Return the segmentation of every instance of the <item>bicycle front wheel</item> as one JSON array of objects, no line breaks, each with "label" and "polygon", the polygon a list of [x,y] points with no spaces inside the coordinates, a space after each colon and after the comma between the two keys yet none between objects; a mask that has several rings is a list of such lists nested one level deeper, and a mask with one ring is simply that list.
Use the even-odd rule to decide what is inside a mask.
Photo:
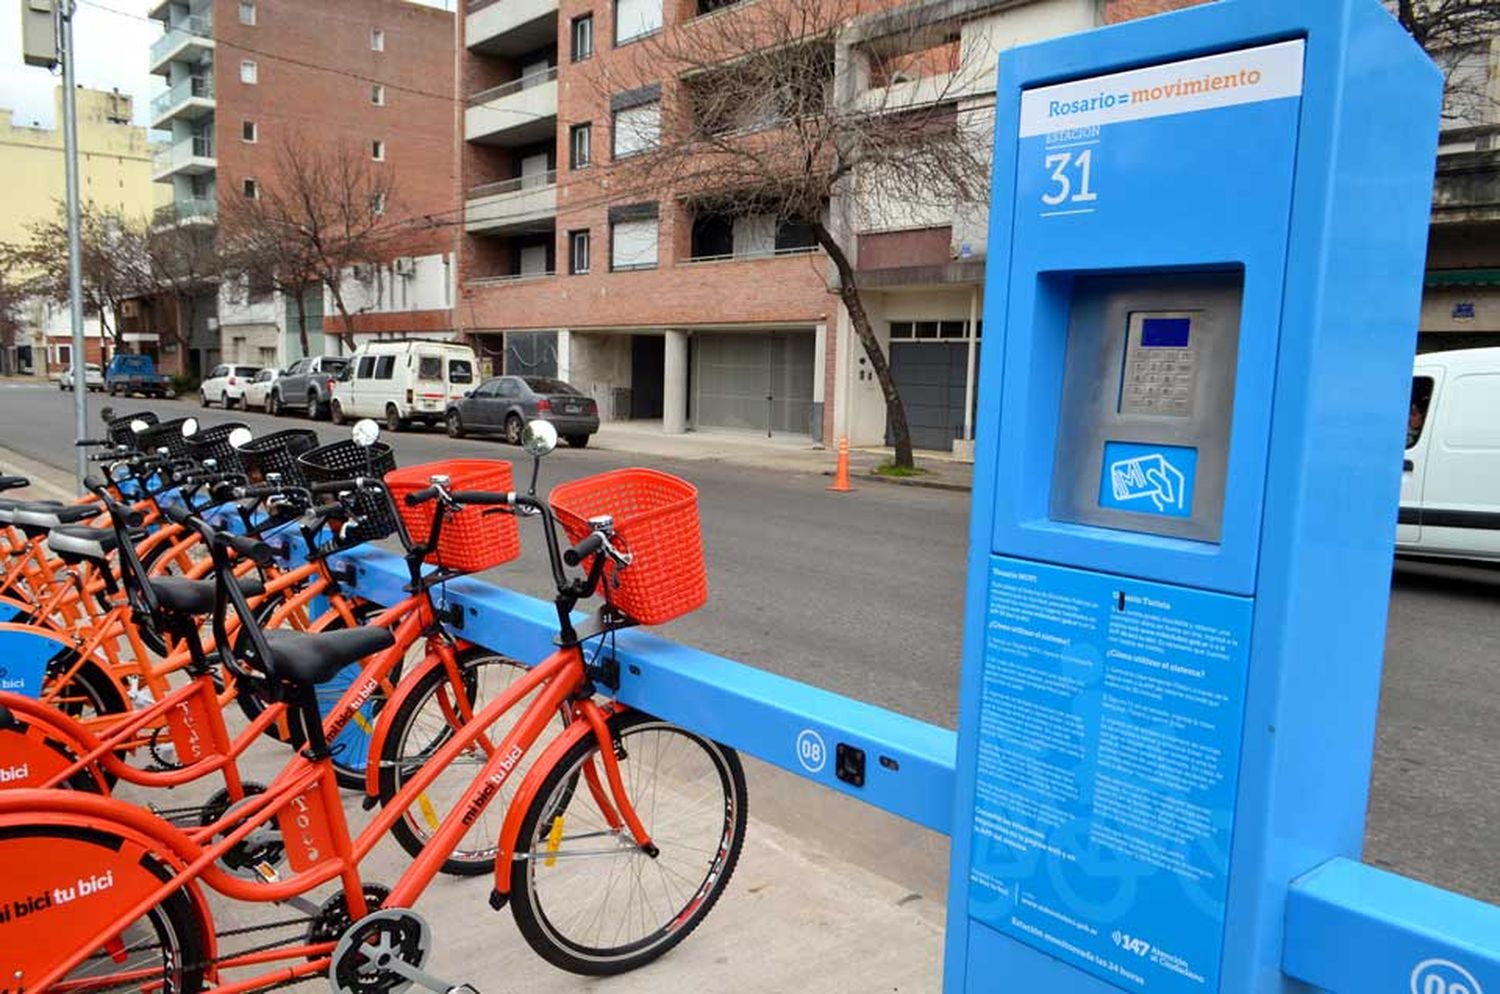
[{"label": "bicycle front wheel", "polygon": [[627,795],[659,852],[652,857],[635,844],[627,827],[613,828],[600,803],[613,807],[595,739],[589,736],[575,745],[549,773],[523,819],[512,869],[512,911],[522,934],[535,951],[555,966],[584,975],[610,975],[632,970],[661,956],[692,932],[708,914],[729,882],[743,845],[747,816],[746,783],[738,755],[727,747],[640,712],[626,711],[613,715],[609,722]]}]

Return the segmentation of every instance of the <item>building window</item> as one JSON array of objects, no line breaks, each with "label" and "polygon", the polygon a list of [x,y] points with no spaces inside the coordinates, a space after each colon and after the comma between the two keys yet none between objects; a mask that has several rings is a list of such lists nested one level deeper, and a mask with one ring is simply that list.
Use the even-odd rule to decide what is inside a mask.
[{"label": "building window", "polygon": [[370,100],[373,105],[380,106],[384,106],[386,102],[385,95],[385,87],[380,84],[372,84]]},{"label": "building window", "polygon": [[381,52],[385,51],[385,35],[383,30],[378,28],[372,28],[370,34],[370,46],[372,51]]},{"label": "building window", "polygon": [[585,123],[574,125],[570,128],[570,168],[576,170],[588,167],[591,163],[591,123]]},{"label": "building window", "polygon": [[615,0],[615,28],[614,43],[618,45],[659,32],[662,27],[662,0]]},{"label": "building window", "polygon": [[242,192],[244,197],[248,199],[259,199],[259,189],[257,180],[253,178],[245,178],[242,182]]},{"label": "building window", "polygon": [[569,231],[569,273],[573,275],[587,274],[590,269],[590,239],[588,230]]},{"label": "building window", "polygon": [[[936,341],[945,339],[950,340],[967,340],[967,321],[908,321],[906,322],[890,322],[889,327],[889,337],[894,340]],[[975,323],[973,338],[982,338],[982,321]]]},{"label": "building window", "polygon": [[387,197],[385,192],[377,192],[371,195],[371,209],[373,214],[377,216],[383,216],[386,211]]},{"label": "building window", "polygon": [[258,140],[258,131],[256,122],[251,120],[244,120],[242,123],[242,141],[249,143],[256,143]]},{"label": "building window", "polygon": [[639,105],[616,109],[613,118],[613,155],[616,160],[657,147],[660,139],[660,102],[654,100]]},{"label": "building window", "polygon": [[658,258],[658,220],[655,204],[613,209],[611,213],[611,244],[610,265],[611,271],[625,271],[656,268]]},{"label": "building window", "polygon": [[385,161],[385,143],[380,140],[374,140],[371,145],[372,157],[373,161]]},{"label": "building window", "polygon": [[254,85],[258,83],[258,66],[256,62],[252,60],[242,60],[240,66],[240,78],[242,83],[250,85]]},{"label": "building window", "polygon": [[586,60],[592,57],[594,49],[593,38],[593,22],[591,13],[574,18],[571,23],[571,58],[574,63]]},{"label": "building window", "polygon": [[239,19],[240,23],[244,25],[253,26],[256,24],[256,4],[251,0],[240,0],[238,5]]}]

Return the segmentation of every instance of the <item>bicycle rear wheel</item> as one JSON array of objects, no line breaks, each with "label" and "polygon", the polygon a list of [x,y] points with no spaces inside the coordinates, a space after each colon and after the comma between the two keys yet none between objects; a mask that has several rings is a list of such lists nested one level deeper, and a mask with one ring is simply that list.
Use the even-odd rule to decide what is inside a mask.
[{"label": "bicycle rear wheel", "polygon": [[659,852],[654,857],[639,849],[626,829],[614,830],[602,812],[590,782],[605,783],[596,740],[591,735],[578,742],[550,771],[524,817],[513,862],[511,907],[519,929],[533,949],[554,965],[582,975],[611,975],[635,969],[667,952],[700,925],[726,887],[740,856],[747,821],[747,793],[742,766],[734,750],[648,715],[627,711],[610,717],[626,793]]},{"label": "bicycle rear wheel", "polygon": [[10,920],[3,926],[7,951],[7,981],[12,971],[26,990],[25,977],[39,978],[62,962],[77,946],[80,937],[91,936],[98,945],[64,979],[60,987],[82,994],[131,991],[155,994],[195,994],[202,989],[207,953],[201,916],[181,888],[131,922],[120,922],[115,916],[171,877],[170,869],[136,843],[106,829],[53,825],[0,826],[0,865],[7,867],[7,887],[20,902],[12,901]]}]

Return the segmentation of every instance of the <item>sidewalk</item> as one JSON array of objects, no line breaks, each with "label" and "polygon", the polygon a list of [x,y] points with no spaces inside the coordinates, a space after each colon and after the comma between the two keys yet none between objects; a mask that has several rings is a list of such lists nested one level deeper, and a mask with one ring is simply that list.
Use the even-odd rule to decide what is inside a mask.
[{"label": "sidewalk", "polygon": [[[941,989],[944,914],[938,886],[924,885],[925,896],[853,862],[833,849],[869,809],[747,758],[749,826],[740,862],[721,900],[697,931],[664,958],[636,972],[613,978],[584,978],[556,970],[534,954],[521,938],[508,911],[497,914],[486,904],[493,879],[438,876],[415,907],[433,929],[433,954],[427,970],[444,979],[471,983],[483,994],[660,994],[665,991],[701,994],[934,994]],[[31,476],[34,485],[6,496],[70,499],[71,475],[0,448],[0,472]],[[221,930],[297,916],[294,908],[230,903],[214,898],[216,926]],[[410,862],[393,840],[385,839],[361,867],[364,879],[390,885]],[[269,742],[252,747],[243,769],[249,777],[265,783],[285,761],[283,749]],[[220,784],[209,780],[172,792],[170,807],[199,802]],[[881,835],[882,864],[896,870],[913,855]],[[345,795],[345,809],[355,832],[371,818],[354,795]],[[122,789],[117,796],[137,802],[162,801],[161,795]],[[327,989],[327,982],[319,979],[288,988],[309,993]],[[724,458],[709,452],[721,440],[698,438],[710,443],[698,458]],[[813,470],[812,454],[788,452]],[[784,828],[755,815],[771,811]],[[936,836],[918,842],[942,849]],[[906,825],[900,838],[922,833]],[[774,454],[750,452],[747,457],[772,458]],[[312,898],[321,902],[327,888],[320,888]],[[811,789],[818,797],[798,797]]]},{"label": "sidewalk", "polygon": [[[660,422],[605,422],[590,444],[602,450],[689,461],[718,461],[762,468],[831,476],[836,466],[836,447],[797,438],[713,432],[705,433],[663,434]],[[850,474],[856,480],[962,491],[972,488],[972,464],[961,462],[945,452],[919,451],[916,455],[917,467],[925,472],[911,478],[898,478],[874,474],[874,469],[891,461],[893,449],[880,447],[850,449]]]}]

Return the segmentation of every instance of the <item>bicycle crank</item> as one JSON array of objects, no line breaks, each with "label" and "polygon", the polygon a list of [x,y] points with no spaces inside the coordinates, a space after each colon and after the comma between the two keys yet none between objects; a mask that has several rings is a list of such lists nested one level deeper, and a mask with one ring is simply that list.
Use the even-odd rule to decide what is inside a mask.
[{"label": "bicycle crank", "polygon": [[425,972],[423,968],[431,952],[431,930],[422,917],[409,909],[387,909],[366,915],[342,936],[333,953],[328,976],[334,994],[400,994],[416,984],[436,994],[479,994],[467,984],[451,984]]}]

